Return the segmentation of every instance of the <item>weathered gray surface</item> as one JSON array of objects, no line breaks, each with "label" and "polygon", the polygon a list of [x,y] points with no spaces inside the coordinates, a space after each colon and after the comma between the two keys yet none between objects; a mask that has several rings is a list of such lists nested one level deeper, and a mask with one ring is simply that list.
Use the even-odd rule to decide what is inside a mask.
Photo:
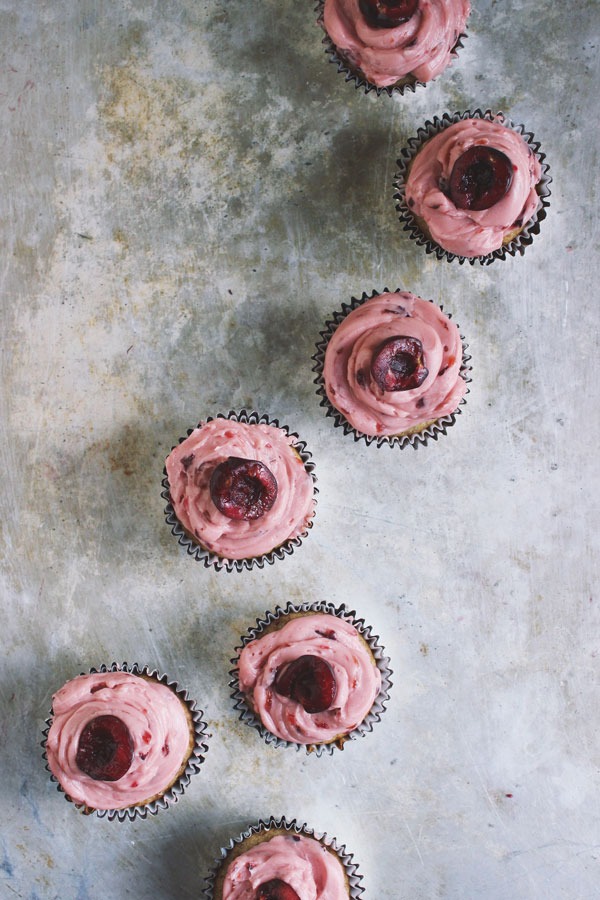
[{"label": "weathered gray surface", "polygon": [[[538,900],[590,900],[598,895],[599,642],[598,576],[598,148],[599,3],[475,0],[468,40],[457,64],[429,88],[397,100],[360,95],[326,61],[310,2],[0,0],[1,234],[2,640],[1,711],[3,802],[0,894],[28,898],[194,898],[218,846],[260,816],[293,815],[347,843],[361,865],[368,900]],[[186,685],[205,711],[213,734],[206,763],[180,804],[149,821],[122,825],[79,816],[49,782],[38,743],[54,690],[75,673],[113,659],[157,666]],[[231,575],[208,572],[181,553],[164,523],[160,484],[164,456],[180,435],[203,416],[245,406],[267,412],[299,431],[314,454],[321,493],[315,529],[299,552],[266,571]],[[310,358],[323,321],[351,295],[384,287],[403,287],[444,304],[470,343],[474,369],[468,404],[449,436],[425,449],[392,452],[356,445],[326,420],[313,388]],[[240,634],[265,610],[283,601],[306,599],[343,601],[372,623],[391,657],[395,683],[388,712],[373,734],[327,759],[266,748],[254,732],[238,723],[227,691],[229,660]],[[427,117],[477,106],[501,109],[534,132],[547,154],[554,178],[550,214],[526,256],[484,269],[431,260],[399,230],[391,194],[397,151]]]}]

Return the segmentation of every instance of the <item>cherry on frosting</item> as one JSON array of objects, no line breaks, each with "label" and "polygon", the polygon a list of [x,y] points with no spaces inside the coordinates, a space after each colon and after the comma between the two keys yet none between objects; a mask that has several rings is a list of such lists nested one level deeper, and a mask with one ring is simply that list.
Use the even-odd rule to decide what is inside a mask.
[{"label": "cherry on frosting", "polygon": [[300,900],[298,894],[285,882],[279,879],[273,879],[268,882],[263,883],[257,888],[254,900]]},{"label": "cherry on frosting", "polygon": [[112,715],[101,715],[89,721],[83,729],[80,735],[76,755],[76,763],[79,769],[94,780],[113,782],[124,776],[131,766],[134,752],[134,743],[128,728],[122,720]]},{"label": "cherry on frosting", "polygon": [[229,518],[239,520],[253,520],[259,518],[272,507],[277,496],[277,481],[268,467],[259,461],[233,457],[229,457],[214,469],[210,483],[210,492],[212,500],[220,511]]},{"label": "cherry on frosting", "polygon": [[418,388],[429,374],[424,362],[423,346],[420,340],[413,337],[400,335],[391,337],[382,343],[374,352],[371,364],[371,375],[382,391],[403,391]]},{"label": "cherry on frosting", "polygon": [[363,14],[369,23],[377,27],[388,28],[395,27],[409,20],[417,10],[418,6],[418,0],[359,0],[360,9]]},{"label": "cherry on frosting", "polygon": [[310,654],[305,654],[292,661],[277,672],[274,683],[274,689],[280,694],[296,701],[310,714],[323,712],[331,707],[335,699],[337,691],[337,685],[333,671],[329,664],[321,658]]},{"label": "cherry on frosting", "polygon": [[487,209],[500,201],[506,194],[512,182],[513,174],[512,163],[503,152],[485,145],[474,145],[464,152],[455,162],[450,176],[449,187],[451,199],[456,207],[477,211]]}]

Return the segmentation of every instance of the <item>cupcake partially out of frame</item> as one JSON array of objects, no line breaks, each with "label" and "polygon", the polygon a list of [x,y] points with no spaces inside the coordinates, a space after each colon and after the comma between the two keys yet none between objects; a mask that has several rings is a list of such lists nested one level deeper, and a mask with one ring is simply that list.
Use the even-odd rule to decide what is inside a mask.
[{"label": "cupcake partially out of frame", "polygon": [[514,125],[501,113],[477,110],[436,117],[424,125],[401,152],[394,183],[396,207],[405,229],[416,242],[438,258],[486,265],[510,255],[522,254],[539,230],[549,204],[551,178],[539,143],[520,125]]},{"label": "cupcake partially out of frame", "polygon": [[48,769],[58,788],[81,812],[119,820],[142,818],[176,802],[184,792],[192,775],[200,770],[207,748],[204,742],[206,725],[202,720],[202,713],[184,690],[156,670],[113,663],[111,667],[104,666],[73,678],[53,695],[52,708],[42,744]]},{"label": "cupcake partially out of frame", "polygon": [[169,502],[164,513],[173,533],[190,554],[205,565],[230,571],[265,566],[294,552],[312,527],[317,491],[313,462],[304,442],[275,420],[243,410],[203,421],[174,447],[166,460],[162,496]]},{"label": "cupcake partially out of frame", "polygon": [[278,747],[294,747],[319,756],[342,748],[346,742],[370,732],[383,713],[391,684],[389,661],[370,627],[345,607],[324,603],[289,605],[267,613],[242,637],[230,685],[241,720],[258,730],[265,741]]},{"label": "cupcake partially out of frame", "polygon": [[467,346],[449,315],[431,301],[421,299],[408,291],[363,293],[360,299],[353,298],[327,322],[314,356],[317,387],[328,416],[333,416],[335,425],[358,440],[389,446],[416,446],[437,438],[455,423],[468,390],[470,365]]},{"label": "cupcake partially out of frame", "polygon": [[423,86],[443,72],[456,56],[461,47],[470,10],[470,0],[320,0],[317,6],[318,22],[327,35],[324,39],[330,59],[355,87],[390,95],[414,90],[417,85]]},{"label": "cupcake partially out of frame", "polygon": [[362,878],[351,854],[333,838],[317,833],[306,825],[293,820],[271,818],[267,821],[260,820],[229,842],[228,846],[221,848],[221,856],[205,882],[204,897],[208,900],[301,900],[309,897],[313,900],[357,900],[363,895]]}]

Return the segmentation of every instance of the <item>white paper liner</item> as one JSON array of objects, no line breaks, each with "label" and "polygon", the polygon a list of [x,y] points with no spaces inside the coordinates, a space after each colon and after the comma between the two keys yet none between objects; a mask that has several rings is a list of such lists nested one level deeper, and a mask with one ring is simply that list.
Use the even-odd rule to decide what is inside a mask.
[{"label": "white paper liner", "polygon": [[[318,374],[314,381],[317,386],[317,394],[321,396],[320,406],[326,408],[326,417],[333,417],[335,427],[341,427],[345,435],[352,435],[355,442],[363,440],[368,445],[375,443],[377,447],[387,446],[403,448],[411,445],[415,450],[419,445],[427,445],[429,440],[437,440],[440,435],[445,435],[450,427],[454,425],[466,402],[466,396],[462,398],[457,409],[453,412],[437,419],[422,430],[411,434],[389,435],[367,435],[354,428],[343,415],[331,404],[326,392],[324,377],[324,365],[326,349],[333,334],[348,314],[371,298],[386,293],[391,293],[387,287],[382,290],[373,290],[370,295],[364,292],[360,298],[352,297],[350,304],[343,303],[341,309],[332,313],[333,319],[326,321],[326,328],[320,332],[321,339],[317,344],[317,351],[312,358],[315,364],[311,370]],[[467,353],[468,345],[460,334],[463,352],[460,375],[468,385],[472,380],[469,374],[472,369],[470,365],[471,356]],[[452,314],[444,313],[449,320]],[[443,311],[441,303],[438,308]],[[403,290],[397,287],[396,292]]]},{"label": "white paper liner", "polygon": [[[167,503],[165,510],[166,523],[171,527],[171,532],[189,555],[203,564],[205,568],[212,567],[218,571],[222,570],[239,572],[257,567],[262,569],[266,564],[271,565],[278,559],[283,559],[301,545],[313,525],[318,491],[312,455],[307,449],[305,441],[300,441],[298,434],[290,431],[287,426],[279,424],[278,419],[270,419],[266,414],[260,415],[256,412],[243,409],[239,412],[231,411],[226,415],[220,414],[214,417],[207,417],[206,422],[210,422],[215,418],[235,421],[250,424],[266,424],[282,430],[287,436],[293,438],[293,448],[299,455],[307,472],[311,476],[315,501],[311,518],[306,525],[306,530],[301,534],[286,541],[268,553],[259,556],[234,560],[222,557],[204,547],[192,539],[182,526],[177,517],[172,504],[166,468],[163,469],[162,491],[161,496]],[[180,437],[178,443],[181,444],[195,429],[189,428],[185,437]],[[202,427],[202,422],[195,427]]]},{"label": "white paper liner", "polygon": [[[534,236],[539,233],[541,223],[545,218],[551,192],[549,186],[552,181],[545,155],[531,132],[526,132],[524,126],[513,124],[502,112],[494,113],[489,109],[483,111],[478,108],[472,111],[458,112],[451,115],[447,113],[427,121],[407,143],[401,151],[393,184],[395,191],[393,196],[403,228],[418,245],[424,246],[426,253],[435,255],[438,259],[457,260],[460,265],[464,263],[488,265],[497,260],[524,253],[526,247],[532,243]],[[511,129],[522,137],[534,153],[541,165],[541,176],[536,188],[539,199],[538,207],[533,216],[516,237],[487,255],[467,257],[452,253],[443,248],[424,233],[407,203],[405,194],[408,171],[415,156],[426,141],[451,125],[465,119],[483,119],[497,122]]]},{"label": "white paper liner", "polygon": [[[377,96],[384,94],[390,96],[397,95],[401,96],[407,93],[414,93],[417,87],[423,88],[436,79],[426,82],[415,79],[404,82],[399,78],[399,83],[387,86],[379,86],[369,81],[357,70],[352,68],[339,51],[325,30],[323,18],[324,10],[324,0],[318,0],[314,11],[317,15],[317,23],[324,31],[322,42],[325,47],[325,52],[329,58],[329,62],[336,65],[338,73],[343,74],[346,82],[353,82],[356,90],[363,90],[366,95],[373,91]],[[463,46],[463,42],[468,37],[467,30],[460,34],[454,47],[451,52],[451,59],[446,69],[454,62]],[[444,72],[440,72],[436,78],[440,77]],[[413,76],[404,76],[411,79]]]},{"label": "white paper liner", "polygon": [[[294,604],[290,601],[285,608],[277,606],[273,612],[267,611],[262,619],[257,619],[256,624],[241,639],[241,646],[235,649],[237,654],[231,661],[234,667],[229,673],[232,677],[229,685],[235,709],[240,711],[240,720],[257,730],[267,744],[277,747],[290,747],[319,757],[326,753],[333,754],[335,749],[343,749],[347,741],[352,741],[372,731],[375,723],[379,721],[388,702],[392,671],[389,667],[389,658],[384,655],[384,649],[379,643],[379,637],[371,634],[371,626],[365,625],[364,619],[357,618],[356,612],[347,610],[344,604],[337,607],[332,603],[324,601],[315,603]],[[247,644],[263,635],[265,628],[288,614],[301,613],[325,613],[347,621],[354,626],[359,634],[369,647],[377,667],[381,675],[381,687],[371,709],[364,719],[355,729],[332,742],[303,744],[282,739],[268,730],[248,703],[244,694],[240,689],[238,668],[240,653]]]},{"label": "white paper liner", "polygon": [[205,900],[216,900],[214,892],[216,876],[222,866],[226,863],[231,852],[242,843],[257,834],[265,834],[272,830],[284,830],[294,834],[302,835],[314,838],[337,855],[345,871],[348,882],[350,900],[358,900],[364,894],[364,888],[361,884],[362,876],[358,870],[358,866],[353,860],[353,855],[347,851],[345,845],[340,845],[335,838],[330,837],[325,833],[318,833],[305,823],[299,824],[296,819],[287,820],[285,816],[278,819],[271,817],[267,820],[259,819],[257,823],[250,826],[238,836],[230,839],[229,843],[220,850],[220,858],[216,859],[212,870],[206,878],[203,893]]},{"label": "white paper liner", "polygon": [[47,759],[46,746],[48,735],[53,718],[53,710],[45,721],[46,726],[43,732],[43,757],[46,762],[45,768],[50,774],[50,780],[57,785],[57,790],[64,795],[66,800],[73,803],[76,809],[86,815],[93,813],[99,818],[106,818],[110,821],[116,819],[121,822],[128,820],[145,819],[149,815],[155,816],[160,809],[165,809],[177,802],[184,793],[192,775],[200,771],[208,746],[205,741],[209,736],[206,731],[207,725],[202,719],[203,711],[198,709],[186,690],[179,687],[177,683],[155,669],[151,670],[146,666],[141,667],[136,663],[130,666],[126,661],[119,665],[114,662],[109,666],[102,664],[99,668],[91,668],[87,674],[114,672],[125,672],[154,679],[172,690],[190,711],[194,734],[194,745],[185,769],[174,784],[160,797],[146,804],[117,809],[95,809],[74,801],[64,790],[59,781],[50,770]]}]

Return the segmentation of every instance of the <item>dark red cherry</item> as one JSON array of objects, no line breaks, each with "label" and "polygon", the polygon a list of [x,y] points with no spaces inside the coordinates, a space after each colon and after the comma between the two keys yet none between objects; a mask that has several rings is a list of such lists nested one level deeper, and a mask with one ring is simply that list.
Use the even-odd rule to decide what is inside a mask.
[{"label": "dark red cherry", "polygon": [[310,714],[322,712],[330,708],[336,697],[337,687],[333,671],[327,662],[319,657],[307,654],[299,657],[288,664],[277,672],[273,688],[280,694],[296,701]]},{"label": "dark red cherry", "polygon": [[388,28],[395,27],[410,19],[416,11],[418,7],[418,0],[359,0],[360,10],[370,24],[379,27]]},{"label": "dark red cherry", "polygon": [[419,339],[408,336],[393,336],[382,343],[374,353],[371,364],[371,375],[383,392],[404,391],[419,387],[428,375],[428,370],[425,365],[422,344]]},{"label": "dark red cherry", "polygon": [[101,715],[89,721],[80,734],[76,755],[76,763],[79,769],[94,780],[113,782],[124,776],[129,769],[133,760],[134,748],[133,740],[128,728],[122,720],[112,715]]},{"label": "dark red cherry", "polygon": [[450,197],[456,207],[475,211],[487,209],[497,203],[504,197],[511,185],[513,174],[512,163],[504,153],[494,148],[482,145],[474,145],[467,150],[456,160],[451,173],[449,185]]},{"label": "dark red cherry", "polygon": [[286,883],[279,879],[273,879],[268,882],[261,884],[257,889],[255,896],[255,900],[300,900],[299,895]]},{"label": "dark red cherry", "polygon": [[222,513],[232,519],[254,520],[260,517],[273,506],[277,495],[277,481],[267,466],[259,461],[230,457],[215,468],[210,481],[210,492],[212,500]]}]

